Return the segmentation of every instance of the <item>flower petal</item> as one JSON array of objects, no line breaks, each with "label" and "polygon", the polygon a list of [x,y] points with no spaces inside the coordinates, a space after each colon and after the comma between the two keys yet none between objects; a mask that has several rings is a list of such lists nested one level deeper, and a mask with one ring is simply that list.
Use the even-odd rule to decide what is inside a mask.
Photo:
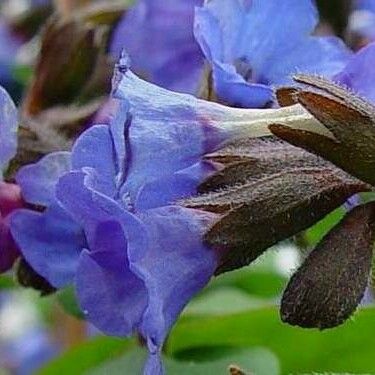
[{"label": "flower petal", "polygon": [[282,56],[288,55],[286,59],[276,55],[263,64],[264,70],[264,76],[266,80],[275,85],[288,84],[292,83],[291,76],[294,73],[301,73],[299,72],[321,75],[327,77],[331,77],[341,71],[345,66],[352,54],[340,39],[335,37],[306,37],[304,41],[296,45],[292,49],[283,51]]},{"label": "flower petal", "polygon": [[117,58],[125,47],[131,56],[134,69],[155,84],[177,91],[194,93],[197,89],[199,79],[203,66],[203,57],[198,45],[195,41],[192,30],[194,11],[194,5],[200,5],[203,0],[141,0],[131,9],[127,12],[114,31],[110,46],[110,51]]},{"label": "flower petal", "polygon": [[129,268],[128,252],[131,247],[136,259],[143,249],[148,249],[147,238],[143,226],[136,217],[122,208],[113,200],[95,190],[95,178],[87,173],[73,172],[66,175],[61,179],[57,187],[57,196],[63,205],[84,228],[88,241],[89,249],[82,254],[77,275],[77,289],[82,308],[87,311],[88,318],[100,329],[111,335],[129,335],[136,329],[145,306],[145,300],[147,296],[142,280]]},{"label": "flower petal", "polygon": [[174,174],[151,182],[144,185],[138,192],[134,206],[136,211],[150,209],[173,204],[178,200],[189,197],[197,193],[197,188],[199,184],[217,169],[209,162],[199,162],[191,167],[180,171]]},{"label": "flower petal", "polygon": [[3,172],[11,158],[15,155],[17,147],[17,140],[18,118],[17,110],[15,105],[7,92],[0,86],[0,168],[2,172]]},{"label": "flower petal", "polygon": [[90,244],[96,242],[96,232],[98,223],[115,220],[121,220],[126,223],[126,237],[128,240],[128,246],[134,245],[138,248],[147,247],[144,236],[138,236],[142,231],[142,225],[136,217],[121,206],[113,199],[103,194],[97,190],[97,175],[95,171],[86,169],[84,173],[77,171],[69,173],[62,177],[56,187],[56,194],[59,202],[85,230],[86,235],[89,246],[91,248]]},{"label": "flower petal", "polygon": [[44,213],[40,213],[23,209],[15,211],[10,217],[11,229],[12,234],[23,255],[33,268],[37,272],[51,283],[54,287],[62,287],[72,282],[77,269],[79,256],[80,252],[86,245],[85,237],[80,227],[57,205],[52,205]]},{"label": "flower petal", "polygon": [[[87,172],[72,172],[61,178],[57,188],[57,197],[66,209],[85,227],[90,249],[81,258],[85,272],[81,271],[78,279],[80,300],[85,308],[101,329],[112,334],[129,334],[130,327],[135,328],[135,320],[142,308],[138,304],[134,311],[128,303],[117,300],[119,306],[123,306],[125,317],[130,314],[128,325],[119,323],[121,319],[117,309],[113,311],[115,298],[111,295],[106,296],[104,306],[109,307],[104,310],[99,306],[99,300],[92,287],[93,280],[108,278],[106,282],[117,287],[113,291],[124,299],[133,298],[132,293],[141,293],[139,282],[143,282],[147,292],[147,306],[140,323],[140,331],[147,340],[151,356],[151,363],[159,363],[157,357],[169,330],[186,304],[210,279],[218,264],[217,254],[203,245],[202,236],[207,227],[217,219],[217,215],[175,206],[170,206],[146,211],[136,217],[122,208],[118,203],[95,190],[95,176]],[[107,229],[106,237],[111,239],[110,243],[93,229],[99,222],[109,222],[102,230]],[[127,279],[138,286],[125,291],[122,286]],[[101,242],[102,251],[96,251],[99,239]],[[115,220],[119,223],[123,232],[113,223]],[[86,269],[92,270],[85,277]],[[127,250],[127,259],[123,253]],[[113,323],[110,317],[114,314]],[[109,235],[108,228],[113,231]],[[116,245],[111,244],[113,238]],[[129,272],[133,273],[133,279]]]},{"label": "flower petal", "polygon": [[[246,1],[242,0],[213,0],[205,3],[204,7],[196,10],[196,36],[199,42],[205,39],[205,33],[208,32],[206,44],[210,46],[212,56],[226,62],[231,62],[235,59],[244,56],[252,55],[252,61],[259,59],[263,60],[268,55],[277,51],[282,48],[290,48],[296,41],[310,34],[313,30],[317,22],[317,10],[311,0],[286,0],[281,3],[277,0],[269,0],[265,2],[261,0]],[[214,39],[213,33],[220,35],[220,44],[217,44],[218,38]],[[222,51],[221,56],[214,51],[218,49]],[[268,22],[272,16],[272,23]],[[216,43],[212,43],[215,39]]]},{"label": "flower petal", "polygon": [[175,93],[161,88],[142,80],[135,75],[124,65],[120,62],[115,80],[114,94],[116,98],[124,100],[129,103],[129,110],[132,116],[129,129],[128,142],[131,144],[127,174],[127,179],[123,189],[129,192],[133,199],[139,187],[148,182],[170,175],[179,170],[186,168],[199,161],[202,155],[216,148],[231,136],[231,129],[220,125],[231,124],[244,119],[244,113],[217,104],[204,101],[189,95]]},{"label": "flower petal", "polygon": [[78,297],[82,308],[86,315],[87,319],[106,334],[118,336],[127,336],[132,334],[138,326],[147,303],[147,294],[144,284],[129,268],[129,263],[127,257],[127,242],[120,224],[116,221],[100,222],[96,232],[96,237],[90,247],[90,251],[86,250],[81,254],[76,280]]},{"label": "flower petal", "polygon": [[213,64],[213,81],[216,94],[221,101],[236,107],[245,108],[260,108],[265,107],[271,103],[273,99],[273,92],[271,87],[263,84],[253,83],[249,83],[239,74],[237,72],[234,66],[229,64],[225,64],[215,61]]},{"label": "flower petal", "polygon": [[[152,353],[160,349],[169,331],[184,307],[194,295],[208,283],[218,264],[218,258],[216,252],[206,247],[202,241],[203,233],[212,222],[217,219],[217,215],[184,208],[176,206],[166,206],[143,213],[140,217],[148,233],[151,245],[147,248],[139,249],[129,248],[128,251],[132,269],[144,280],[149,296],[148,305],[142,320],[141,331],[148,340],[149,348]],[[137,250],[137,254],[133,254],[134,250]]]},{"label": "flower petal", "polygon": [[[205,3],[204,7],[196,9],[195,35],[212,67],[215,93],[222,102],[239,107],[252,108],[269,106],[273,99],[270,85],[290,82],[290,75],[294,72],[303,71],[329,75],[335,74],[342,68],[350,53],[341,41],[336,38],[319,38],[310,36],[314,29],[318,20],[316,7],[311,0],[288,0],[281,2],[277,0],[262,1],[258,0],[251,1],[237,0],[213,0]],[[272,16],[272,23],[268,22]]]},{"label": "flower petal", "polygon": [[[224,0],[220,2],[220,6],[216,1],[207,2],[203,7],[195,7],[194,32],[195,37],[206,57],[210,61],[219,60],[228,62],[235,56],[239,40],[238,35],[242,35],[239,31],[243,25],[243,16],[245,13],[239,1]],[[223,28],[223,19],[226,23]]]},{"label": "flower petal", "polygon": [[110,196],[114,196],[116,192],[116,166],[115,153],[112,136],[109,127],[105,125],[97,125],[90,128],[79,137],[74,146],[72,152],[72,170],[79,170],[88,167],[94,169],[99,177],[96,186],[98,190]]},{"label": "flower petal", "polygon": [[58,180],[62,175],[71,169],[71,152],[56,152],[47,155],[35,164],[31,164],[24,167],[19,170],[16,175],[16,180],[22,189],[22,194],[25,200],[30,203],[47,206],[51,204],[55,201],[55,187]]}]

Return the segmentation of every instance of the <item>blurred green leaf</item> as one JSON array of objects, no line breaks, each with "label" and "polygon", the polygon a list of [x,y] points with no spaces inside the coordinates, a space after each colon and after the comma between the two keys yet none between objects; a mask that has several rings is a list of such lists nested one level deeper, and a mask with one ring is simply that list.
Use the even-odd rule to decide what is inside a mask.
[{"label": "blurred green leaf", "polygon": [[195,319],[191,318],[181,320],[172,332],[168,342],[167,352],[181,359],[190,359],[192,354],[192,348],[200,349],[215,346],[266,347],[276,354],[280,361],[283,374],[311,372],[323,372],[327,371],[363,373],[375,373],[374,349],[375,345],[375,336],[373,330],[375,318],[375,308],[364,308],[355,315],[354,319],[337,328],[325,331],[307,330],[283,324],[280,320],[277,307],[254,310],[229,316],[219,316]]},{"label": "blurred green leaf", "polygon": [[346,212],[345,208],[341,207],[333,211],[309,229],[305,231],[304,235],[304,239],[309,247],[314,247],[344,216]]},{"label": "blurred green leaf", "polygon": [[[190,362],[180,362],[165,358],[164,362],[167,374],[190,375],[214,374],[219,375],[228,375],[228,367],[231,365],[236,365],[246,372],[259,375],[275,375],[279,374],[279,365],[276,357],[268,350],[260,348],[254,349],[239,349],[237,352],[225,357],[205,363]],[[147,355],[146,351],[139,348],[128,353],[124,356],[108,363],[95,370],[87,372],[86,375],[108,375],[141,374]]]},{"label": "blurred green leaf", "polygon": [[12,71],[13,76],[16,81],[24,86],[26,86],[31,80],[33,73],[33,69],[31,66],[27,65],[15,65],[13,68],[13,73]]},{"label": "blurred green leaf", "polygon": [[209,291],[209,290],[223,287],[235,287],[257,297],[268,298],[279,296],[286,284],[287,280],[285,277],[277,273],[275,269],[267,268],[269,269],[262,269],[259,267],[251,265],[251,266],[238,270],[220,275],[211,282],[206,290]]},{"label": "blurred green leaf", "polygon": [[73,348],[59,357],[49,363],[36,373],[39,375],[54,375],[59,374],[80,375],[86,371],[96,367],[101,364],[118,356],[133,347],[135,341],[106,337],[98,337]]},{"label": "blurred green leaf", "polygon": [[86,372],[85,375],[105,375],[112,374],[110,375],[122,374],[141,374],[144,363],[147,357],[147,351],[140,348],[135,348],[119,358],[108,362],[103,364],[99,367]]},{"label": "blurred green leaf", "polygon": [[71,315],[72,315],[79,319],[83,319],[84,315],[79,306],[78,303],[75,292],[74,287],[71,286],[63,289],[59,290],[56,294],[57,299],[61,306],[63,307],[64,311]]},{"label": "blurred green leaf", "polygon": [[[307,246],[311,247],[315,247],[320,240],[345,216],[346,210],[343,206],[341,206],[326,216],[326,217],[304,232],[303,240],[306,241]],[[362,203],[366,203],[371,202],[375,200],[375,193],[371,192],[360,193]]]},{"label": "blurred green leaf", "polygon": [[232,314],[256,308],[264,307],[271,304],[267,300],[253,297],[241,290],[231,287],[224,287],[212,290],[201,295],[190,303],[183,314],[190,315],[213,315]]},{"label": "blurred green leaf", "polygon": [[374,192],[360,193],[361,202],[363,203],[367,203],[375,201],[375,194]]},{"label": "blurred green leaf", "polygon": [[12,277],[7,275],[1,275],[0,278],[0,290],[7,289],[11,289],[16,287],[17,285]]}]

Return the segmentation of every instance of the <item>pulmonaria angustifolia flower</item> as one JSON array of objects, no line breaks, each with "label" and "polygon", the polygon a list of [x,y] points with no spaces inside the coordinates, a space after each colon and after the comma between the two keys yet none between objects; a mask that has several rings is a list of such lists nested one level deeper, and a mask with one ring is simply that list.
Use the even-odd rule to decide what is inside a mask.
[{"label": "pulmonaria angustifolia flower", "polygon": [[266,107],[273,103],[272,85],[291,83],[290,75],[295,72],[317,73],[329,77],[340,71],[351,54],[341,40],[335,37],[317,37],[311,35],[317,25],[318,15],[313,0],[289,0],[281,2],[277,0],[264,1],[260,0],[210,0],[202,7],[196,9],[195,22],[195,36],[212,68],[212,75],[214,90],[219,100],[230,105],[242,107]]},{"label": "pulmonaria angustifolia flower", "polygon": [[80,136],[71,152],[49,154],[37,163],[22,168],[16,176],[26,202],[46,207],[45,211],[20,210],[12,215],[12,233],[24,256],[33,269],[57,288],[75,283],[79,301],[89,320],[106,334],[126,336],[138,331],[146,340],[151,354],[145,373],[156,374],[161,371],[160,351],[168,331],[189,299],[206,284],[217,269],[222,255],[220,246],[209,246],[204,243],[204,235],[228,208],[215,211],[187,207],[182,201],[197,193],[198,184],[222,168],[222,163],[203,159],[205,155],[219,149],[232,140],[264,135],[270,122],[293,123],[304,128],[320,126],[315,120],[298,106],[266,110],[232,108],[201,100],[189,95],[171,92],[140,79],[127,68],[128,59],[124,56],[118,65],[114,79],[113,99],[118,104],[112,107],[112,122],[108,125],[95,125]]},{"label": "pulmonaria angustifolia flower", "polygon": [[0,273],[8,270],[12,265],[19,253],[10,233],[9,226],[9,214],[16,209],[23,206],[19,187],[17,185],[3,181],[3,174],[7,167],[9,161],[16,154],[17,142],[18,114],[16,108],[12,100],[4,89],[0,87]]},{"label": "pulmonaria angustifolia flower", "polygon": [[195,40],[193,32],[194,12],[194,7],[202,4],[204,0],[140,0],[125,14],[113,33],[110,45],[110,51],[118,59],[124,47],[130,55],[132,60],[132,67],[136,72],[149,81],[169,89],[180,92],[195,93],[198,88],[203,66],[203,55],[198,44]]}]

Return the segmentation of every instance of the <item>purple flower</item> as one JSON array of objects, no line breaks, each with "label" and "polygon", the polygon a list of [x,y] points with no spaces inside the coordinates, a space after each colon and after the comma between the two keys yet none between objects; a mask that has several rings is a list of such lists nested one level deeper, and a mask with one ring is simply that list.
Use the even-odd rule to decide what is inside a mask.
[{"label": "purple flower", "polygon": [[20,169],[16,176],[16,180],[21,189],[25,201],[34,205],[46,207],[45,211],[39,212],[26,209],[18,210],[11,215],[11,229],[13,236],[23,255],[34,270],[50,282],[54,287],[61,288],[73,282],[77,267],[79,254],[86,245],[86,240],[82,229],[59,205],[55,196],[55,188],[59,178],[71,169],[71,154],[67,152],[56,152],[48,155],[35,164],[31,164]]},{"label": "purple flower", "polygon": [[[142,109],[134,109],[130,117],[127,102],[122,102],[110,127],[101,125],[92,127],[81,136],[75,145],[71,156],[72,172],[64,175],[57,184],[57,197],[66,211],[55,213],[55,197],[51,188],[53,179],[63,171],[62,163],[53,163],[58,156],[54,153],[35,165],[26,167],[20,171],[17,177],[27,200],[48,206],[45,214],[22,210],[12,216],[13,233],[25,256],[34,268],[57,287],[75,280],[80,303],[89,320],[107,334],[125,336],[137,331],[146,338],[151,355],[145,371],[150,374],[161,374],[160,350],[167,333],[184,306],[196,292],[208,282],[217,265],[217,254],[203,245],[201,238],[205,230],[217,215],[188,209],[168,203],[194,192],[200,179],[212,171],[214,167],[199,160],[206,149],[204,128],[197,123],[188,127],[189,122],[176,122],[169,126],[164,126],[165,117],[155,118],[158,108],[150,108],[142,119]],[[143,88],[151,90],[149,101],[158,89],[139,80],[128,71],[120,85],[135,84],[134,98],[129,98],[129,105],[134,105]],[[67,214],[71,217],[71,227],[77,222],[84,230],[87,245],[71,233],[60,233],[56,240],[54,236],[67,226]],[[189,106],[174,116],[189,116]],[[57,218],[59,214],[62,218],[60,224]]]},{"label": "purple flower", "polygon": [[2,181],[2,176],[10,160],[16,154],[17,140],[18,117],[16,108],[13,102],[5,90],[0,87],[0,176],[0,273],[9,269],[18,255],[18,251],[10,234],[9,225],[9,214],[16,209],[22,207],[23,203],[21,196],[19,187],[13,184],[7,183]]},{"label": "purple flower", "polygon": [[356,93],[364,97],[375,104],[375,72],[373,68],[375,61],[375,42],[367,46],[352,56],[348,63],[342,71],[333,77],[333,80],[340,84],[344,85]]},{"label": "purple flower", "polygon": [[267,107],[273,102],[272,85],[282,85],[291,83],[290,75],[295,72],[316,73],[330,77],[342,69],[350,53],[339,38],[331,37],[316,37],[310,36],[317,24],[318,18],[317,10],[311,0],[286,0],[281,2],[277,0],[213,0],[208,2],[201,8],[196,8],[195,23],[195,35],[207,59],[212,64],[214,87],[217,95],[222,102],[241,107]]},{"label": "purple flower", "polygon": [[203,234],[221,215],[181,206],[178,201],[196,194],[198,184],[220,167],[204,160],[204,155],[221,147],[235,138],[264,135],[269,122],[297,121],[305,124],[310,121],[298,106],[280,109],[260,110],[232,108],[201,100],[189,95],[171,92],[140,79],[127,68],[127,57],[122,57],[114,78],[113,103],[105,117],[111,120],[109,125],[95,125],[82,134],[76,142],[71,153],[50,154],[37,163],[22,168],[15,177],[21,187],[26,201],[47,207],[44,212],[20,210],[11,217],[12,234],[29,264],[55,287],[61,287],[74,282],[81,306],[89,321],[105,333],[112,335],[127,336],[137,332],[146,339],[151,354],[145,370],[146,374],[161,374],[160,352],[167,334],[186,303],[209,281],[219,262],[220,252],[203,244]]},{"label": "purple flower", "polygon": [[202,4],[202,0],[141,0],[127,12],[114,31],[110,47],[111,52],[117,59],[124,47],[131,56],[133,69],[151,82],[172,90],[183,92],[194,93],[198,88],[203,65],[203,56],[193,34],[193,28],[194,6]]}]

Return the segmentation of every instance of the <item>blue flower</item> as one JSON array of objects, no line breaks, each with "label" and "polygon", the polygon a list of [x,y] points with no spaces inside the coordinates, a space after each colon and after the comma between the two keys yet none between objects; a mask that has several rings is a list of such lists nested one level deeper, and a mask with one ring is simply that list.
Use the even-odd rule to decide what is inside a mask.
[{"label": "blue flower", "polygon": [[77,268],[79,254],[86,245],[86,240],[82,229],[71,217],[66,211],[61,208],[56,199],[55,190],[57,182],[62,175],[71,170],[71,154],[67,152],[56,152],[48,155],[35,164],[31,164],[20,169],[16,176],[16,180],[22,191],[23,198],[30,204],[46,207],[45,211],[41,212],[24,209],[18,210],[11,215],[11,232],[23,255],[36,271],[51,283],[55,287],[60,288],[68,285],[73,282]]},{"label": "blue flower", "polygon": [[312,0],[287,0],[283,1],[273,0],[211,0],[202,7],[196,9],[195,20],[195,35],[207,59],[212,66],[214,87],[217,95],[222,102],[239,107],[267,107],[273,102],[272,85],[283,85],[291,83],[290,75],[295,72],[316,73],[330,77],[342,69],[350,53],[340,39],[333,37],[316,37],[310,36],[317,24],[318,16]]},{"label": "blue flower", "polygon": [[151,354],[145,370],[146,374],[161,374],[160,352],[167,334],[185,305],[211,278],[220,260],[220,250],[206,247],[202,240],[203,234],[221,215],[180,206],[180,200],[196,194],[198,185],[207,177],[222,167],[205,160],[204,156],[239,138],[266,135],[269,122],[297,122],[307,125],[312,118],[300,106],[265,110],[232,108],[198,99],[190,95],[171,92],[140,79],[127,68],[128,60],[124,55],[116,69],[112,102],[108,115],[111,120],[109,125],[95,125],[82,134],[76,142],[71,153],[61,152],[48,155],[35,164],[23,168],[15,175],[26,202],[46,207],[45,211],[18,210],[11,216],[11,231],[27,262],[54,286],[59,288],[75,282],[80,304],[89,321],[109,335],[129,336],[136,331],[146,339]]},{"label": "blue flower", "polygon": [[[60,178],[57,187],[57,197],[66,211],[56,206],[56,196],[50,187],[57,183],[53,179],[64,171],[63,163],[70,170],[67,153],[52,154],[33,166],[24,167],[16,177],[28,201],[49,206],[44,214],[23,210],[12,216],[13,233],[25,256],[34,268],[56,286],[62,286],[75,280],[80,303],[89,320],[106,333],[112,335],[127,336],[137,331],[146,338],[151,355],[145,373],[156,374],[162,372],[159,354],[166,335],[182,309],[192,296],[207,283],[217,265],[217,254],[203,245],[201,238],[205,229],[217,215],[198,212],[165,203],[193,192],[200,178],[213,170],[211,166],[198,161],[204,146],[198,137],[203,137],[201,128],[187,129],[185,124],[163,129],[160,123],[148,130],[149,123],[137,121],[137,112],[131,120],[126,103],[121,103],[118,113],[111,126],[94,126],[81,136],[75,145],[71,157],[72,171]],[[196,145],[184,151],[186,138],[191,136]],[[66,158],[66,163],[57,162],[56,158]],[[196,139],[188,130],[196,133]]]},{"label": "blue flower", "polygon": [[131,56],[133,69],[151,82],[175,91],[194,93],[198,88],[203,65],[203,55],[194,38],[193,29],[194,6],[202,4],[202,0],[139,0],[124,16],[114,31],[110,46],[110,51],[116,58],[120,56],[121,51],[125,48]]}]

